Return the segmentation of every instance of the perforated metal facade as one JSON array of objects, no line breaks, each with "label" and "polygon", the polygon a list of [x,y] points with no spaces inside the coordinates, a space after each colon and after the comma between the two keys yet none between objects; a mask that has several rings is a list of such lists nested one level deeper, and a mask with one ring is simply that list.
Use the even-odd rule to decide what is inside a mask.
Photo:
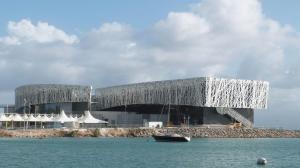
[{"label": "perforated metal facade", "polygon": [[267,100],[269,87],[269,83],[265,81],[246,80],[228,79],[205,77],[197,78],[177,80],[160,81],[154,82],[141,83],[96,89],[95,101],[97,101],[97,108],[104,109],[119,106],[134,104],[161,104],[182,105],[206,107],[215,107],[238,108],[253,108],[263,109],[267,108]]},{"label": "perforated metal facade", "polygon": [[90,86],[70,85],[50,84],[40,84],[38,85],[27,85],[16,88],[15,93],[15,99],[16,109],[20,108],[24,106],[24,103],[32,105],[42,104],[55,103],[76,102],[89,102],[90,98],[91,88]]}]

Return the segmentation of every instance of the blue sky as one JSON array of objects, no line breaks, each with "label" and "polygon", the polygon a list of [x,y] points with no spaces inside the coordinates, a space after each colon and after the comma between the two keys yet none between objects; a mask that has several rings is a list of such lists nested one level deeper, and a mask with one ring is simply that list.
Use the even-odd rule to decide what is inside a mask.
[{"label": "blue sky", "polygon": [[[118,0],[111,0],[107,1],[101,0],[77,1],[65,0],[66,1],[52,0],[45,0],[41,1],[31,0],[24,1],[14,0],[1,1],[0,21],[0,35],[5,34],[7,22],[12,20],[16,21],[24,18],[28,18],[34,22],[40,21],[46,21],[70,33],[77,33],[85,32],[100,25],[105,22],[109,22],[116,21],[129,24],[138,29],[143,29],[147,28],[162,18],[163,18],[171,11],[185,11],[189,9],[191,4],[199,3],[199,0],[153,0],[149,1],[133,0],[129,0],[122,2]],[[300,1],[296,0],[289,0],[285,2],[281,0],[262,0],[261,2],[266,15],[275,19],[284,24],[290,24],[299,31],[300,27],[300,23],[298,19],[299,13]]]},{"label": "blue sky", "polygon": [[27,17],[33,21],[45,20],[50,23],[55,25],[60,28],[62,28],[66,31],[71,33],[86,32],[92,28],[99,27],[99,25],[105,22],[109,22],[116,21],[132,25],[138,29],[143,29],[148,27],[160,19],[164,17],[171,11],[180,11],[187,10],[190,4],[199,2],[195,0],[187,0],[183,1],[179,0],[157,0],[150,1],[130,0],[122,2],[118,0],[100,1],[102,0],[76,1],[67,0],[65,1],[54,0],[36,1],[34,0],[24,1],[13,0],[2,2],[1,15],[0,14],[1,26],[1,34],[5,33],[6,23],[11,20],[19,20]]},{"label": "blue sky", "polygon": [[295,29],[300,30],[300,23],[297,18],[299,15],[299,13],[300,1],[296,0],[289,0],[284,2],[280,0],[261,0],[264,11],[266,14],[267,15],[279,21],[284,24],[288,24],[292,25]]},{"label": "blue sky", "polygon": [[96,0],[82,1],[57,1],[51,0],[37,1],[33,0],[23,1],[12,0],[1,2],[0,19],[0,103],[14,103],[14,89],[21,85],[32,83],[57,83],[93,85],[93,88],[137,82],[206,76],[262,80],[270,81],[269,109],[256,112],[255,120],[256,126],[300,128],[300,115],[298,111],[300,98],[300,68],[297,64],[300,60],[300,29],[299,14],[300,1],[296,0],[283,1],[279,0],[157,0],[146,1],[136,0],[121,1],[117,0],[103,1]]}]

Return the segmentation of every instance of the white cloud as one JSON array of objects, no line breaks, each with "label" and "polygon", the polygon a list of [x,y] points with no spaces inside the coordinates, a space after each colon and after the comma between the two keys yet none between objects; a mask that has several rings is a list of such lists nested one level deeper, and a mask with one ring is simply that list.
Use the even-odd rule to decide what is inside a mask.
[{"label": "white cloud", "polygon": [[255,35],[259,30],[263,23],[264,16],[259,1],[255,0],[248,0],[244,1],[236,0],[206,0],[201,3],[195,6],[193,9],[194,12],[207,19],[212,25],[214,31],[224,33],[235,33],[239,34],[243,36]]},{"label": "white cloud", "polygon": [[210,31],[210,27],[206,20],[192,13],[182,12],[181,13],[171,12],[168,16],[166,20],[162,20],[155,24],[154,28],[160,36],[160,40],[170,40],[167,42],[178,42],[192,39],[201,38],[201,34],[202,35],[209,32]]},{"label": "white cloud", "polygon": [[[287,108],[290,112],[286,111],[287,116],[291,116],[296,110],[300,108],[297,104],[285,103],[280,100],[283,96],[296,102],[300,100],[299,96],[300,90],[300,69],[297,63],[300,61],[300,40],[299,33],[290,26],[281,24],[275,20],[264,15],[260,2],[256,0],[204,0],[189,11],[181,12],[171,12],[145,31],[137,32],[129,25],[116,22],[102,24],[99,28],[95,28],[79,37],[75,35],[69,35],[63,31],[45,22],[39,22],[35,25],[28,20],[8,23],[8,36],[0,38],[0,70],[6,73],[0,73],[2,81],[0,93],[8,90],[12,90],[19,85],[31,83],[61,83],[92,84],[96,87],[126,83],[200,76],[209,76],[234,77],[249,79],[267,80],[271,82],[270,112],[256,113],[260,121],[261,117],[282,116],[282,109]],[[281,118],[281,123],[288,120]]]},{"label": "white cloud", "polygon": [[3,43],[9,45],[20,45],[21,44],[18,38],[14,37],[12,37],[6,36],[8,37],[4,37],[0,38],[0,43]]},{"label": "white cloud", "polygon": [[113,33],[124,32],[122,31],[127,30],[131,29],[127,26],[121,24],[117,22],[114,22],[110,23],[104,23],[100,28],[95,30],[96,32],[105,33]]},{"label": "white cloud", "polygon": [[67,44],[72,44],[78,41],[78,38],[74,35],[68,35],[63,31],[45,22],[38,22],[37,25],[33,25],[30,20],[22,19],[24,20],[22,20],[18,22],[10,21],[8,24],[8,31],[10,36],[6,37],[2,41],[6,43],[7,44],[20,44],[21,41],[31,41],[41,43],[45,43],[61,41]]}]

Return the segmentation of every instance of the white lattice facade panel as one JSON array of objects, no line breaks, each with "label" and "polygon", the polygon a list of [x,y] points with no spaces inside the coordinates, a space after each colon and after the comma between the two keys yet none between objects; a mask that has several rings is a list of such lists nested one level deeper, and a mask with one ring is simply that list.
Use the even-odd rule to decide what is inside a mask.
[{"label": "white lattice facade panel", "polygon": [[229,79],[211,78],[207,78],[206,85],[206,102],[205,106],[210,107],[218,107],[241,108],[254,108],[263,109],[267,108],[267,100],[269,87],[269,83],[264,81],[243,80]]},{"label": "white lattice facade panel", "polygon": [[158,104],[167,105],[165,104],[180,105],[198,106],[207,107],[219,107],[242,108],[267,108],[268,82],[261,81],[243,80],[230,79],[208,78],[203,77],[201,78],[196,78],[179,80],[175,80],[151,82],[134,84],[104,88],[96,89],[95,101],[97,101],[96,107],[102,109],[133,104]]},{"label": "white lattice facade panel", "polygon": [[69,102],[87,102],[90,100],[90,96],[91,90],[90,86],[69,85],[51,84],[42,84],[38,85],[27,85],[19,87],[15,90],[15,99],[16,107],[17,109],[24,106],[25,100],[27,104],[26,106],[29,104],[33,105],[40,104],[54,103]]},{"label": "white lattice facade panel", "polygon": [[102,109],[107,108],[118,106],[128,105],[133,104],[171,104],[194,105],[203,106],[205,103],[205,98],[203,94],[205,91],[205,78],[198,78],[196,79],[179,80],[167,81],[162,81],[143,83],[127,85],[105,88],[96,89],[96,94],[95,98],[97,102],[97,106]]}]

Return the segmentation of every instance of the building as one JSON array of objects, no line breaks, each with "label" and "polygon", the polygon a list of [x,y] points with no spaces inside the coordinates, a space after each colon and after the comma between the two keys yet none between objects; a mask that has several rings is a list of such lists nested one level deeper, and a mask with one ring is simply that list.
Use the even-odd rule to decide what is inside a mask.
[{"label": "building", "polygon": [[0,109],[3,109],[3,112],[6,113],[11,113],[15,112],[15,105],[9,104],[0,104]]},{"label": "building", "polygon": [[229,79],[206,77],[186,79],[150,82],[100,88],[95,89],[95,94],[91,96],[91,87],[87,86],[69,85],[30,85],[22,86],[16,89],[16,103],[15,107],[18,112],[30,111],[31,112],[48,113],[59,112],[59,110],[64,109],[66,113],[79,114],[88,109],[91,109],[93,115],[100,119],[109,121],[110,124],[120,126],[140,126],[149,121],[161,121],[165,124],[180,125],[188,123],[194,125],[212,124],[227,125],[237,121],[246,127],[252,127],[254,120],[254,109],[266,109],[269,87],[269,83],[264,81]]},{"label": "building", "polygon": [[89,103],[91,98],[91,87],[89,86],[72,85],[50,84],[36,84],[32,85],[27,85],[21,86],[15,89],[15,108],[16,112],[21,113],[59,113],[63,109],[67,113],[78,114],[83,113],[84,110],[88,110]]},{"label": "building", "polygon": [[150,82],[102,88],[96,89],[94,100],[97,103],[93,109],[100,111],[134,112],[141,115],[143,120],[152,120],[150,115],[157,115],[168,114],[167,119],[175,125],[186,123],[188,118],[190,124],[198,125],[207,124],[229,124],[233,122],[239,122],[248,127],[252,127],[254,116],[254,109],[263,109],[267,108],[267,101],[269,85],[268,82],[262,81],[227,79],[207,77],[198,78]]}]

